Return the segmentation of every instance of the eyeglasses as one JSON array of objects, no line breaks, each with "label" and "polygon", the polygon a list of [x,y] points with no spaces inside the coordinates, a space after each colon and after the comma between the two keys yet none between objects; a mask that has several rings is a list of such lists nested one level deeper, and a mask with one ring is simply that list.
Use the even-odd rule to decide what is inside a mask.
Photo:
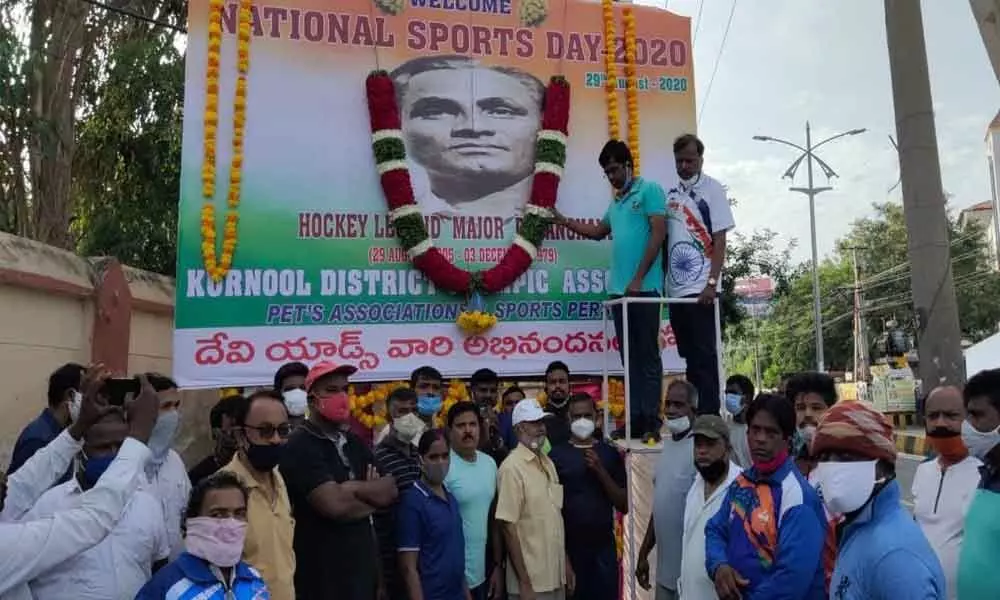
[{"label": "eyeglasses", "polygon": [[264,439],[270,439],[277,433],[280,438],[284,439],[288,437],[292,431],[292,426],[288,423],[284,423],[277,426],[269,424],[265,424],[261,426],[253,426],[245,425],[244,428],[254,430]]}]

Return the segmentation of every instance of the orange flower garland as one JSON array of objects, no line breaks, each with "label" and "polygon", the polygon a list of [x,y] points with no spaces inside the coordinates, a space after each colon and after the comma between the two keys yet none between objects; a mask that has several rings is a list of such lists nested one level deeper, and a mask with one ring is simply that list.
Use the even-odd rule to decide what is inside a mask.
[{"label": "orange flower garland", "polygon": [[448,382],[448,386],[445,392],[441,408],[435,418],[435,427],[442,428],[446,426],[447,414],[451,407],[456,403],[470,400],[467,385],[461,380],[457,379],[453,379]]},{"label": "orange flower garland", "polygon": [[231,268],[237,241],[238,210],[240,199],[247,97],[247,80],[252,19],[252,0],[240,0],[239,10],[237,77],[233,105],[233,134],[226,216],[220,257],[216,257],[216,218],[214,205],[216,170],[216,140],[218,121],[219,87],[219,74],[221,51],[223,0],[210,0],[210,14],[207,57],[205,110],[203,122],[204,136],[204,148],[202,172],[202,193],[205,200],[201,212],[202,254],[206,270],[213,281],[220,281]]},{"label": "orange flower garland", "polygon": [[633,172],[635,176],[640,175],[639,121],[637,68],[636,59],[636,29],[635,16],[631,6],[626,6],[623,11],[623,17],[625,33],[625,51],[626,61],[625,65],[627,109],[628,113],[628,143],[633,157]]},{"label": "orange flower garland", "polygon": [[358,395],[354,393],[353,385],[349,391],[350,410],[353,417],[365,427],[373,430],[381,427],[388,422],[386,406],[388,395],[395,389],[399,387],[409,387],[406,382],[397,381],[375,385],[366,393]]},{"label": "orange flower garland", "polygon": [[602,13],[604,29],[605,57],[605,90],[607,106],[608,130],[610,139],[619,139],[620,135],[618,102],[617,95],[617,72],[615,62],[616,49],[615,30],[615,23],[613,9],[613,0],[602,0]]}]

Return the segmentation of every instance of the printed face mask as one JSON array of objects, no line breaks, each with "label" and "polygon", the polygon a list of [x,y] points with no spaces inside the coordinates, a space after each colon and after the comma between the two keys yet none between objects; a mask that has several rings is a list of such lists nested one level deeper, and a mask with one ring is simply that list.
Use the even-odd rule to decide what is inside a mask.
[{"label": "printed face mask", "polygon": [[240,560],[244,546],[247,523],[236,519],[228,518],[194,517],[186,521],[185,547],[189,553],[206,561],[218,567],[234,567]]}]

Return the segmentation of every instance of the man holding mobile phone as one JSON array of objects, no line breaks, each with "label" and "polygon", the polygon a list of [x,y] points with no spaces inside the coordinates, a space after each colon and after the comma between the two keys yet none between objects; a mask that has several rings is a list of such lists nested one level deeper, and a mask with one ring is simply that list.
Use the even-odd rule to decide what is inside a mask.
[{"label": "man holding mobile phone", "polygon": [[[632,156],[626,142],[611,139],[602,149],[598,161],[615,192],[613,200],[602,219],[596,224],[567,218],[556,212],[555,221],[581,236],[598,241],[612,235],[610,273],[606,288],[612,299],[628,296],[641,297],[660,297],[663,293],[664,278],[662,252],[667,230],[666,220],[667,206],[663,188],[657,183],[634,175]],[[629,369],[631,430],[633,437],[658,442],[660,425],[659,408],[662,391],[662,361],[659,343],[661,305],[654,303],[635,303],[628,307],[628,330],[629,364],[625,366],[622,305],[613,306],[612,314],[624,368]],[[625,437],[623,428],[612,433],[613,437]]]}]

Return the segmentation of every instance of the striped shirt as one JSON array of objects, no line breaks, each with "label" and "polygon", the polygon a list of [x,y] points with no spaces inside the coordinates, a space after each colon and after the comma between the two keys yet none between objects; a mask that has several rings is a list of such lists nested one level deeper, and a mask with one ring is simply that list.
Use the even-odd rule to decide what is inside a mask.
[{"label": "striped shirt", "polygon": [[[420,479],[421,472],[417,459],[417,453],[415,448],[400,441],[391,431],[376,448],[374,453],[376,467],[380,475],[392,475],[395,479],[400,498],[405,489]],[[395,598],[393,591],[403,590],[402,581],[398,576],[398,565],[396,521],[396,505],[376,511],[374,515],[374,522],[383,568],[383,580],[390,597]]]}]

